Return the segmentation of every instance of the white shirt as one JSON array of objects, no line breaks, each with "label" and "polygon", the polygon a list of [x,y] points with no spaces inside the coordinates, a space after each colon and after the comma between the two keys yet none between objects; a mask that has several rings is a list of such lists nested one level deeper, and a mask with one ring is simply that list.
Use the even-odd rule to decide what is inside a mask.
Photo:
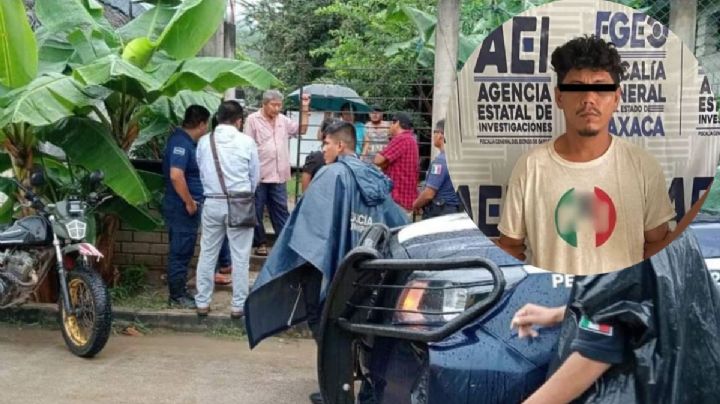
[{"label": "white shirt", "polygon": [[555,151],[553,140],[531,150],[518,161],[512,172],[502,209],[499,231],[506,236],[517,239],[525,239],[532,255],[531,264],[555,272],[584,275],[602,273],[622,269],[642,261],[644,248],[644,232],[653,229],[670,220],[676,215],[669,199],[665,178],[658,162],[646,150],[614,136],[610,146],[602,156],[589,162],[568,162]]},{"label": "white shirt", "polygon": [[[255,192],[259,177],[259,167],[257,147],[253,139],[239,131],[233,125],[221,124],[215,128],[215,143],[222,172],[227,191],[242,192]],[[201,137],[197,145],[196,157],[205,196],[218,196],[224,194],[219,181],[213,157],[210,140],[210,133]]]}]

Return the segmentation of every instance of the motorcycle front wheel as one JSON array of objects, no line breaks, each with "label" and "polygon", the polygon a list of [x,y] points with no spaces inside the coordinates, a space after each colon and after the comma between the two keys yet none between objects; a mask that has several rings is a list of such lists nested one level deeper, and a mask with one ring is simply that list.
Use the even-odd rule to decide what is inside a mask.
[{"label": "motorcycle front wheel", "polygon": [[102,278],[94,270],[81,267],[78,267],[68,272],[67,284],[70,302],[75,313],[67,313],[60,298],[59,305],[60,319],[62,326],[62,333],[67,346],[77,356],[88,358],[92,357],[102,350],[108,339],[111,331],[112,315],[110,297]]}]

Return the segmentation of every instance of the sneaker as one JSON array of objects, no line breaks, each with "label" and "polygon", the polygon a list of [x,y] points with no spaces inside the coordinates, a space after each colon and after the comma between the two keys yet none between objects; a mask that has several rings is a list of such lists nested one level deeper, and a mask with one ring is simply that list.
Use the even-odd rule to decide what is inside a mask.
[{"label": "sneaker", "polygon": [[243,309],[234,309],[234,307],[231,311],[231,319],[235,320],[239,320],[240,319],[244,316],[244,312]]},{"label": "sneaker", "polygon": [[231,283],[231,279],[228,275],[220,273],[215,273],[214,278],[215,285],[228,285]]},{"label": "sneaker", "polygon": [[210,309],[209,307],[197,307],[196,310],[198,316],[201,317],[207,317],[209,313]]},{"label": "sneaker", "polygon": [[323,398],[320,392],[315,392],[311,394],[310,393],[309,399],[312,404],[323,404],[324,402]]},{"label": "sneaker", "polygon": [[267,256],[268,254],[268,249],[266,245],[261,245],[257,247],[256,246],[255,253],[256,255],[261,256]]},{"label": "sneaker", "polygon": [[187,294],[177,298],[170,298],[168,302],[169,307],[174,308],[191,309],[195,309],[196,307],[194,298],[193,298]]}]

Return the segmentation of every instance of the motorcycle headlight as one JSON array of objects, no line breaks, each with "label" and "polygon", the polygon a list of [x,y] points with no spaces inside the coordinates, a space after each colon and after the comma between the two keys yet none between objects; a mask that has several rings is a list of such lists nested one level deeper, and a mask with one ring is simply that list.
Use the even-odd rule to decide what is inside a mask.
[{"label": "motorcycle headlight", "polygon": [[87,225],[83,222],[78,220],[72,220],[65,224],[66,230],[70,239],[75,240],[82,240],[85,238]]},{"label": "motorcycle headlight", "polygon": [[[392,319],[393,324],[401,325],[439,325],[452,320],[465,310],[491,293],[495,286],[491,275],[488,271],[480,269],[461,269],[446,271],[417,271],[410,275],[398,299]],[[506,280],[506,288],[511,287],[527,275],[520,266],[502,268],[503,273]]]}]

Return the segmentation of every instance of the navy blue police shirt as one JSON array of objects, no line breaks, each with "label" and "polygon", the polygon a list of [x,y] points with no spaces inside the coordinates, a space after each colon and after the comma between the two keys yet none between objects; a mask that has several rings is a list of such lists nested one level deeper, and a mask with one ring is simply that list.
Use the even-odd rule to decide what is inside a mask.
[{"label": "navy blue police shirt", "polygon": [[163,160],[163,172],[166,186],[165,193],[165,203],[172,203],[184,206],[184,203],[173,187],[170,177],[170,168],[173,167],[183,170],[189,191],[193,199],[197,201],[203,201],[203,187],[201,182],[199,170],[196,159],[196,152],[197,144],[188,133],[181,128],[176,128],[170,136],[167,142]]},{"label": "navy blue police shirt", "polygon": [[446,205],[451,206],[459,206],[459,201],[450,177],[444,152],[441,152],[430,165],[426,177],[426,187],[429,187],[437,191],[433,201],[444,200]]},{"label": "navy blue police shirt", "polygon": [[624,362],[625,356],[626,337],[622,327],[616,324],[610,323],[597,323],[592,321],[585,315],[579,315],[577,335],[575,339],[571,342],[570,351],[580,353],[583,357],[600,362],[611,364],[620,364]]}]

